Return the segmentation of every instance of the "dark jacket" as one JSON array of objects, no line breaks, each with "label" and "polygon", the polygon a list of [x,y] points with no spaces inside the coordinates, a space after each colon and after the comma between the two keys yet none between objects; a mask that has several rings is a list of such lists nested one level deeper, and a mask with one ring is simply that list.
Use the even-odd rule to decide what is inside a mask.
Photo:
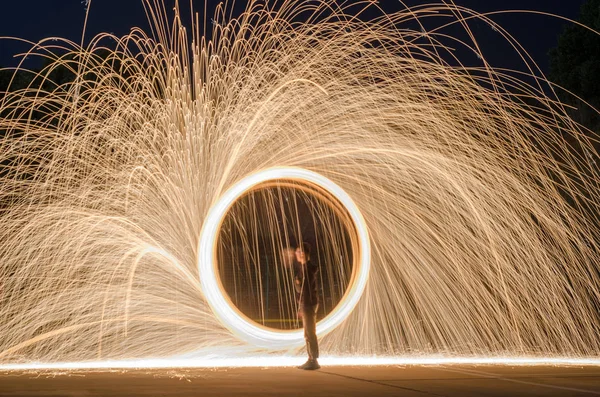
[{"label": "dark jacket", "polygon": [[294,269],[295,273],[294,278],[294,285],[296,292],[296,296],[299,306],[313,306],[319,303],[317,288],[317,277],[319,269],[317,265],[308,260],[304,266],[297,262],[294,263]]}]

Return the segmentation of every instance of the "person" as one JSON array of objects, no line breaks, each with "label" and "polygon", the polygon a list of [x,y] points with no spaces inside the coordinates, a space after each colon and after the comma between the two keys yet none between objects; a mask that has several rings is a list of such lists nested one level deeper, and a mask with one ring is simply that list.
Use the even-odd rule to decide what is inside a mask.
[{"label": "person", "polygon": [[298,315],[302,320],[308,356],[308,361],[297,368],[305,370],[315,370],[321,368],[318,362],[319,354],[319,350],[316,332],[317,313],[319,304],[317,285],[318,266],[310,261],[310,245],[304,241],[296,248],[295,253],[296,261],[294,264],[294,284],[298,305]]}]

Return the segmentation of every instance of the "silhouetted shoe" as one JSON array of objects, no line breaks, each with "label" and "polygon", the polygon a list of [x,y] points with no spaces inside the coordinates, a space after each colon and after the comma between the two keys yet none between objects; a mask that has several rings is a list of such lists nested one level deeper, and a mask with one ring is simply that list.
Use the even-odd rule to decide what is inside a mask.
[{"label": "silhouetted shoe", "polygon": [[297,367],[298,369],[307,370],[317,370],[321,368],[316,359],[312,360],[310,359],[305,363]]}]

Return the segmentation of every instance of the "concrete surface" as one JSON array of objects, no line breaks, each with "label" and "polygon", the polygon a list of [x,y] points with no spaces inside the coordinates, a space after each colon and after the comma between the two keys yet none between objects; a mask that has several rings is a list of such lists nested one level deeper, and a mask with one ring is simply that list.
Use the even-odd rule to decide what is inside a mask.
[{"label": "concrete surface", "polygon": [[44,396],[63,397],[112,396],[143,397],[174,396],[306,396],[310,397],[329,396],[365,396],[369,397],[388,396],[408,396],[412,397],[437,396],[587,396],[600,395],[600,367],[504,366],[442,365],[430,366],[323,367],[320,371],[309,372],[290,368],[274,368],[162,369],[62,371],[58,370],[0,372],[0,396],[23,397]]}]

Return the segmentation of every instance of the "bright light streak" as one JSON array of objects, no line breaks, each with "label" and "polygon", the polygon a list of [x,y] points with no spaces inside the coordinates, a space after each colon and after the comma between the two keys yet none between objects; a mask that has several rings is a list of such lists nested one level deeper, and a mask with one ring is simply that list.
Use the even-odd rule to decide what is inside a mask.
[{"label": "bright light streak", "polygon": [[[230,12],[217,11],[218,32],[209,40],[196,30],[192,44],[178,16],[171,25],[158,0],[153,40],[138,29],[123,37],[101,34],[81,48],[68,40],[37,42],[29,56],[51,61],[30,80],[29,89],[7,91],[0,102],[0,363],[74,363],[73,366],[154,365],[154,361],[113,361],[135,358],[161,358],[160,366],[292,365],[292,359],[267,354],[294,354],[285,348],[303,343],[299,332],[268,332],[236,312],[222,292],[214,271],[214,238],[228,206],[267,170],[272,178],[295,176],[303,187],[325,189],[344,204],[343,230],[362,232],[362,248],[353,240],[354,261],[367,260],[342,306],[318,326],[320,345],[327,366],[329,353],[342,355],[337,364],[356,365],[369,363],[348,356],[377,354],[376,363],[511,363],[596,365],[600,346],[598,306],[600,299],[600,230],[596,216],[600,211],[600,159],[594,146],[600,137],[575,122],[531,59],[509,35],[504,36],[524,62],[522,70],[509,71],[459,58],[461,53],[482,47],[468,29],[463,36],[454,28],[490,18],[451,4],[419,5],[365,21],[350,2],[330,0],[282,0],[276,8],[270,2],[250,1],[238,20],[224,17]],[[529,354],[540,357],[575,357],[571,359],[531,359],[381,358],[384,354],[417,355],[421,352],[467,357]],[[223,192],[247,175],[247,187],[238,187],[211,209]],[[75,73],[61,85],[48,84],[61,69]],[[275,296],[282,307],[291,295],[282,287]],[[258,259],[261,248],[243,251]],[[239,219],[249,219],[259,212],[245,212]],[[250,230],[247,238],[257,238],[258,230]],[[369,226],[367,239],[361,212]]]},{"label": "bright light streak", "polygon": [[360,257],[354,272],[356,276],[352,278],[351,282],[343,299],[326,317],[317,324],[317,334],[324,335],[331,331],[347,317],[357,304],[367,283],[370,267],[370,243],[366,224],[360,211],[350,196],[339,186],[327,178],[315,172],[295,167],[276,167],[257,172],[246,177],[230,188],[211,209],[204,223],[198,248],[199,256],[198,264],[201,283],[205,296],[213,311],[223,324],[241,338],[256,345],[272,348],[287,348],[303,345],[304,339],[303,330],[276,330],[258,325],[247,318],[226,298],[226,294],[218,277],[218,265],[216,259],[216,246],[221,225],[225,216],[235,201],[254,187],[267,181],[286,180],[293,180],[321,187],[331,194],[344,206],[351,218],[358,236],[358,246],[355,251]]},{"label": "bright light streak", "polygon": [[[121,361],[100,361],[86,362],[10,364],[0,366],[0,371],[51,370],[135,369],[182,368],[247,368],[288,367],[296,366],[301,358],[294,356],[255,356],[228,358],[210,356],[206,357],[179,359],[156,359]],[[351,357],[333,356],[331,357],[324,357],[319,360],[322,365],[329,366],[409,366],[466,365],[533,366],[600,366],[600,359],[594,358],[540,357],[466,357],[420,356],[404,357],[380,356]]]}]

